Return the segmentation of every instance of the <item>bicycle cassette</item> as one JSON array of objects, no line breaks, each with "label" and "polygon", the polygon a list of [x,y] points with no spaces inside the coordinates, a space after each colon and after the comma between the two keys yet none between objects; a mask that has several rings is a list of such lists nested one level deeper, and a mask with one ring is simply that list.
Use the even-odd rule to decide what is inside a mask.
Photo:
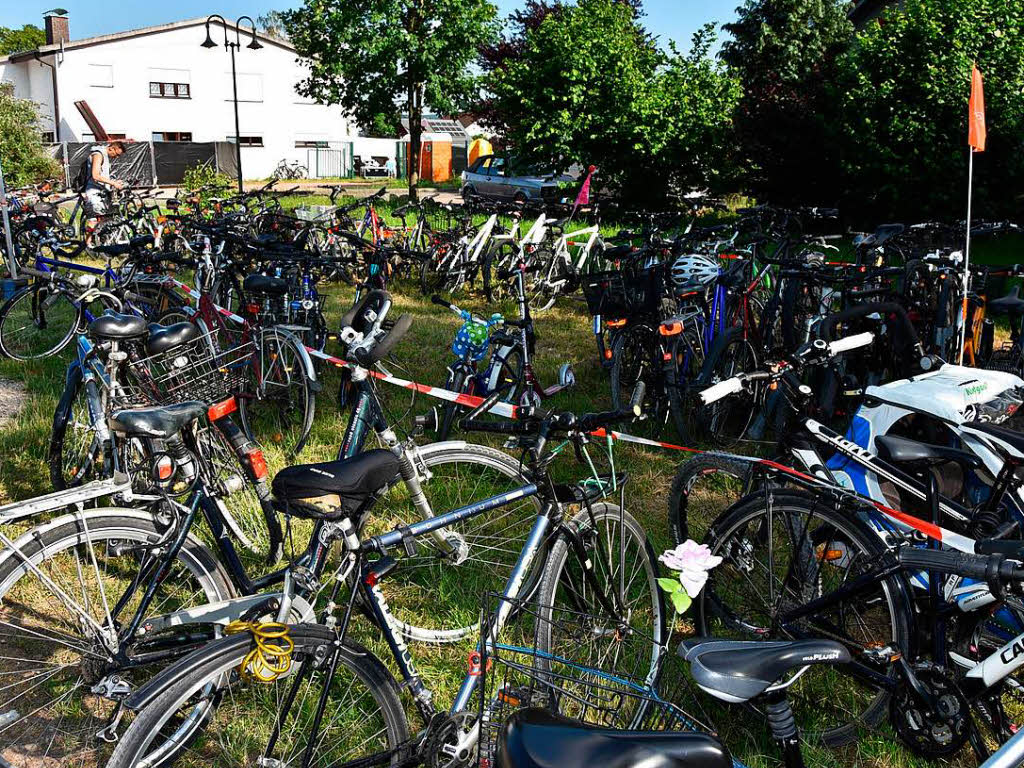
[{"label": "bicycle cassette", "polygon": [[931,759],[953,755],[967,743],[972,725],[971,720],[970,705],[954,679],[944,670],[931,664],[914,666],[913,671],[920,685],[936,703],[934,708],[916,694],[909,684],[901,685],[894,693],[890,701],[890,721],[899,738],[913,752],[923,757]]}]

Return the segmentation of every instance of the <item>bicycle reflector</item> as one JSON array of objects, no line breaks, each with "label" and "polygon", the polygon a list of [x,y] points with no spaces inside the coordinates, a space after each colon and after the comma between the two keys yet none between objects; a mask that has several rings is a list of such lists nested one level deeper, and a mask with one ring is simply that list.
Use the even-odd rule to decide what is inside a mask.
[{"label": "bicycle reflector", "polygon": [[246,458],[255,477],[261,480],[267,477],[268,473],[268,467],[264,456],[261,449],[255,447],[246,454]]},{"label": "bicycle reflector", "polygon": [[669,320],[659,324],[659,334],[663,336],[673,336],[678,335],[682,332],[683,328],[682,322],[675,320]]},{"label": "bicycle reflector", "polygon": [[216,421],[236,411],[237,409],[237,402],[233,396],[211,406],[208,409],[207,415],[210,421]]},{"label": "bicycle reflector", "polygon": [[604,323],[610,328],[617,328],[624,327],[627,323],[627,319],[624,318],[620,319],[608,320]]}]

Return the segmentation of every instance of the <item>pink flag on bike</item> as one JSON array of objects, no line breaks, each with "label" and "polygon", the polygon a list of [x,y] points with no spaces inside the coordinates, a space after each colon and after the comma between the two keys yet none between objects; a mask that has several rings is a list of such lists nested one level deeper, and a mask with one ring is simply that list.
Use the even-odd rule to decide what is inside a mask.
[{"label": "pink flag on bike", "polygon": [[578,208],[579,206],[589,204],[590,196],[591,178],[597,167],[592,165],[589,166],[587,175],[582,185],[575,202],[574,208]]}]

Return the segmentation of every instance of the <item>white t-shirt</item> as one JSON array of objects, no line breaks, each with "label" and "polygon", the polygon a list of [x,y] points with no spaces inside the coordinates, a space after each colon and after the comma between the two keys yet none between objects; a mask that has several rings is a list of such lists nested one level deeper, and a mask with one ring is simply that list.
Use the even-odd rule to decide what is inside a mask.
[{"label": "white t-shirt", "polygon": [[[104,178],[110,178],[109,167],[109,158],[104,145],[96,145],[90,148],[89,161],[91,168],[92,159],[93,155],[98,152],[101,158],[101,163],[99,171],[99,175]],[[108,185],[95,181],[91,173],[85,189],[97,189],[106,190]]]}]

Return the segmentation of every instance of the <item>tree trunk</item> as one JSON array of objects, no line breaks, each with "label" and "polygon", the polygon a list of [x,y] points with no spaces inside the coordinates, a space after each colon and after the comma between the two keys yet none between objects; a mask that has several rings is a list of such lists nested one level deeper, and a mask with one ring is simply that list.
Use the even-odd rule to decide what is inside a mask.
[{"label": "tree trunk", "polygon": [[411,199],[417,199],[417,186],[420,176],[420,164],[422,129],[421,119],[422,115],[421,90],[419,85],[410,77],[408,97],[409,130],[410,134],[409,149],[409,169],[408,178],[409,186],[408,191]]}]

